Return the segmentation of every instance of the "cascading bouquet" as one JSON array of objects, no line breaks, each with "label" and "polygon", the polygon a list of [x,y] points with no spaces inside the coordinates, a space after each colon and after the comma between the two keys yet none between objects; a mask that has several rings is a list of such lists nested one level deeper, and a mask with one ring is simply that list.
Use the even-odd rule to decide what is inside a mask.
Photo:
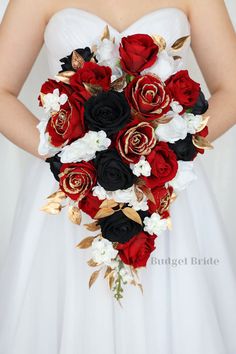
[{"label": "cascading bouquet", "polygon": [[40,135],[39,154],[48,156],[46,161],[50,163],[51,170],[59,184],[58,190],[48,198],[48,203],[41,209],[52,214],[57,214],[67,205],[69,218],[76,224],[81,224],[82,218],[81,210],[92,218],[91,223],[83,225],[91,232],[97,235],[85,237],[76,247],[84,249],[91,247],[91,257],[88,261],[88,265],[96,269],[92,274],[89,281],[89,287],[93,284],[102,270],[116,299],[120,302],[123,295],[123,284],[132,284],[143,288],[137,271],[141,267],[145,267],[152,251],[155,249],[155,238],[167,228],[171,229],[170,206],[180,191],[196,178],[193,168],[193,161],[197,155],[212,147],[206,138],[208,131],[207,124],[209,117],[203,116],[208,108],[208,104],[201,90],[200,85],[190,78],[187,70],[181,70],[182,59],[177,53],[184,45],[189,36],[180,38],[168,49],[165,40],[160,35],[135,34],[120,38],[118,42],[110,37],[109,28],[106,26],[101,37],[96,39],[92,46],[74,50],[71,54],[60,60],[62,69],[54,79],[50,79],[42,85],[38,101],[48,115],[38,124]]}]

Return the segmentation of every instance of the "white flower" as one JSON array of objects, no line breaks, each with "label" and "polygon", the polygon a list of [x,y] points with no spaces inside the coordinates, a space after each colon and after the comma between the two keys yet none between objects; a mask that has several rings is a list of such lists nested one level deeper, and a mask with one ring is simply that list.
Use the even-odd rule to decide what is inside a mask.
[{"label": "white flower", "polygon": [[152,66],[148,68],[143,70],[140,75],[143,75],[149,72],[151,72],[155,74],[160,77],[161,80],[164,81],[166,80],[172,75],[176,72],[177,64],[172,55],[169,54],[167,50],[162,50],[158,55],[158,57],[156,61]]},{"label": "white flower", "polygon": [[202,115],[195,115],[191,113],[184,113],[183,116],[187,124],[188,133],[193,134],[195,134],[198,129],[200,128],[202,121]]},{"label": "white flower", "polygon": [[101,41],[100,39],[97,43],[96,58],[98,60],[98,64],[100,65],[109,66],[112,70],[112,75],[113,73],[111,80],[112,81],[116,79],[121,76],[122,76],[123,73],[120,67],[117,65],[119,61],[119,46],[111,40],[106,38]]},{"label": "white flower", "polygon": [[59,89],[54,89],[53,93],[49,93],[43,96],[43,106],[45,110],[46,113],[51,112],[58,112],[60,109],[60,105],[62,105],[66,103],[68,99],[68,96],[65,94],[60,95]]},{"label": "white flower", "polygon": [[144,225],[145,225],[144,230],[145,231],[149,233],[151,235],[156,234],[154,235],[159,235],[161,232],[166,230],[167,228],[167,223],[166,219],[161,219],[159,214],[158,213],[154,213],[150,216],[152,217],[145,217],[143,221]]},{"label": "white flower", "polygon": [[83,136],[83,137],[78,139],[71,144],[64,147],[61,152],[59,156],[61,157],[61,163],[67,163],[85,161],[89,161],[95,158],[96,151],[101,151],[107,149],[111,143],[111,140],[109,139],[104,131],[94,132],[96,131],[90,131]]},{"label": "white flower", "polygon": [[94,239],[92,243],[92,258],[97,264],[103,263],[108,266],[111,266],[116,267],[117,265],[116,261],[113,259],[117,256],[118,252],[118,251],[114,249],[112,242],[104,238],[99,236]]},{"label": "white flower", "polygon": [[54,147],[49,143],[49,134],[45,132],[48,121],[47,120],[43,120],[38,123],[37,128],[39,130],[40,136],[40,140],[38,148],[38,153],[41,155],[52,155],[52,156],[59,152],[62,149]]},{"label": "white flower", "polygon": [[101,186],[99,185],[95,185],[97,186],[93,187],[92,192],[93,190],[93,195],[97,197],[100,201],[101,200],[107,199],[107,193],[105,189]]},{"label": "white flower", "polygon": [[151,167],[149,163],[145,158],[146,157],[142,156],[141,157],[138,163],[134,164],[130,164],[130,168],[132,169],[134,175],[138,176],[142,175],[147,177],[151,175]]},{"label": "white flower", "polygon": [[178,168],[176,176],[170,181],[167,183],[170,185],[174,188],[175,191],[179,191],[183,190],[193,181],[197,179],[197,177],[194,171],[193,166],[193,161],[185,161],[179,160],[178,163]]},{"label": "white flower", "polygon": [[163,124],[159,124],[155,130],[155,133],[158,139],[161,141],[173,143],[177,141],[177,140],[184,139],[187,135],[188,130],[187,129],[187,124],[186,120],[176,113],[172,112],[168,112],[167,115],[174,117],[170,120],[170,122]]},{"label": "white flower", "polygon": [[170,104],[171,107],[174,112],[178,114],[183,110],[183,106],[181,105],[180,104],[178,101],[174,101],[174,99]]}]

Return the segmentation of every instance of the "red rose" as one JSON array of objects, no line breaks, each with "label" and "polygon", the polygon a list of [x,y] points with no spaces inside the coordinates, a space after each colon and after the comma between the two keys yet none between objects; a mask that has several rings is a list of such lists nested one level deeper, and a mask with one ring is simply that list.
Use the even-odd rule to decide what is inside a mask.
[{"label": "red rose", "polygon": [[128,73],[135,76],[139,74],[143,70],[153,65],[157,59],[157,55],[159,50],[159,48],[154,42],[151,36],[144,34],[136,34],[130,35],[122,38],[119,48],[120,57],[121,57],[120,63],[123,70]]},{"label": "red rose", "polygon": [[153,189],[152,190],[152,194],[155,200],[155,203],[151,202],[153,201],[148,200],[149,211],[152,213],[156,212],[163,216],[163,212],[164,214],[168,209],[170,204],[171,196],[173,192],[173,187],[169,186],[168,188],[162,187],[157,187]]},{"label": "red rose", "polygon": [[47,124],[46,131],[49,135],[49,140],[50,144],[56,147],[60,147],[66,144],[68,144],[77,139],[81,137],[85,134],[84,119],[83,115],[84,109],[83,105],[78,102],[76,103],[76,107],[74,106],[72,97],[72,95],[69,103],[69,99],[61,108],[60,111],[52,115]]},{"label": "red rose", "polygon": [[151,166],[151,177],[141,177],[146,181],[146,186],[152,189],[158,187],[164,186],[165,183],[173,179],[177,173],[178,165],[175,153],[171,150],[166,142],[159,142],[149,155],[147,156],[147,160]]},{"label": "red rose", "polygon": [[45,95],[49,93],[53,93],[54,89],[58,89],[60,94],[60,95],[65,94],[68,96],[70,96],[71,95],[73,91],[71,87],[59,81],[58,83],[57,81],[50,79],[49,79],[42,85],[41,89],[40,94],[38,97],[39,102],[39,106],[43,106],[43,100],[42,102],[43,95]]},{"label": "red rose", "polygon": [[81,209],[83,211],[88,214],[91,218],[95,218],[94,217],[98,211],[100,206],[103,201],[104,200],[99,200],[99,198],[93,195],[92,192],[89,192],[89,194],[79,202],[79,206]]},{"label": "red rose", "polygon": [[158,77],[153,74],[148,74],[143,76],[139,76],[135,78],[126,86],[125,91],[125,95],[134,112],[139,114],[146,120],[152,121],[164,115],[170,108],[171,97],[168,91],[165,87],[163,83]]},{"label": "red rose", "polygon": [[140,232],[140,233],[133,237],[127,242],[122,244],[118,242],[116,249],[119,250],[119,255],[122,261],[126,264],[131,265],[135,268],[142,267],[146,266],[147,261],[149,258],[152,251],[156,248],[155,246],[155,242],[154,242],[157,236],[155,235],[150,235],[143,232]]},{"label": "red rose", "polygon": [[69,163],[63,164],[60,170],[60,176],[59,174],[60,181],[59,183],[61,188],[67,196],[76,201],[80,201],[83,198],[88,195],[88,194],[96,183],[97,178],[96,177],[96,170],[92,163],[88,162],[81,162],[79,163]]},{"label": "red rose", "polygon": [[200,84],[194,81],[190,78],[187,70],[182,70],[173,75],[165,82],[167,87],[170,91],[172,95],[172,97],[180,103],[183,107],[185,109],[193,107],[197,101],[200,93]]},{"label": "red rose", "polygon": [[148,155],[154,147],[156,143],[155,133],[153,127],[149,123],[145,122],[139,122],[138,120],[134,120],[119,132],[117,136],[116,143],[116,148],[119,153],[125,162],[130,163],[137,163],[142,155]]},{"label": "red rose", "polygon": [[79,96],[82,96],[86,100],[92,96],[85,88],[84,83],[101,86],[104,91],[108,91],[110,89],[111,79],[112,72],[110,67],[106,66],[102,66],[97,64],[93,62],[84,62],[83,66],[79,69],[76,72],[70,79],[70,84]]}]

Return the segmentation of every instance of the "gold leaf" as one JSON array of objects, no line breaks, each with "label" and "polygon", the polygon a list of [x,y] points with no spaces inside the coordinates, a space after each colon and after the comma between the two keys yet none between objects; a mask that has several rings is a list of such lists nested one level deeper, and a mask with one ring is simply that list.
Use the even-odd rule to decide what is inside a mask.
[{"label": "gold leaf", "polygon": [[85,62],[82,56],[78,53],[76,52],[78,51],[73,51],[71,62],[71,64],[74,70],[78,70],[84,63]]},{"label": "gold leaf", "polygon": [[60,202],[68,197],[66,195],[63,191],[59,190],[56,192],[55,192],[49,196],[47,198],[48,201],[59,202]]},{"label": "gold leaf", "polygon": [[137,285],[140,289],[143,295],[143,288],[142,284],[138,283]]},{"label": "gold leaf", "polygon": [[96,95],[101,92],[102,92],[102,87],[99,85],[87,83],[84,82],[83,84],[87,91],[92,95]]},{"label": "gold leaf", "polygon": [[214,148],[209,141],[205,138],[199,135],[195,135],[192,137],[192,141],[194,145],[198,148],[206,150],[204,149],[212,149]]},{"label": "gold leaf", "polygon": [[176,60],[183,58],[180,56],[173,56],[173,59]]},{"label": "gold leaf", "polygon": [[99,265],[100,264],[96,263],[93,259],[89,259],[91,260],[87,261],[87,264],[92,267],[95,267]]},{"label": "gold leaf", "polygon": [[44,97],[46,95],[41,92],[40,93],[40,99],[43,105],[44,105]]},{"label": "gold leaf", "polygon": [[119,78],[113,81],[110,86],[111,86],[111,89],[113,89],[117,91],[122,90],[126,84],[126,75],[124,75]]},{"label": "gold leaf", "polygon": [[132,285],[136,286],[137,285],[135,280],[133,280],[129,283]]},{"label": "gold leaf", "polygon": [[96,270],[98,271],[93,272],[89,280],[89,288],[92,286],[98,277],[100,270]]},{"label": "gold leaf", "polygon": [[118,203],[111,199],[112,200],[106,199],[101,203],[101,204],[99,208],[112,208],[117,206],[118,204]]},{"label": "gold leaf", "polygon": [[154,41],[154,43],[158,46],[160,51],[164,50],[166,47],[166,42],[164,38],[162,36],[158,35],[152,35],[152,37]]},{"label": "gold leaf", "polygon": [[172,46],[171,47],[172,49],[177,50],[182,48],[186,41],[190,36],[191,35],[186,35],[188,36],[184,36],[176,40]]},{"label": "gold leaf", "polygon": [[113,215],[115,211],[111,208],[101,208],[97,213],[94,218],[94,219],[98,219]]},{"label": "gold leaf", "polygon": [[103,33],[100,39],[101,39],[102,42],[104,39],[110,39],[110,34],[108,25],[106,25],[104,29]]},{"label": "gold leaf", "polygon": [[154,197],[152,193],[150,188],[149,188],[144,185],[142,186],[141,187],[141,188],[143,192],[148,199],[155,204],[156,204],[155,198]]},{"label": "gold leaf", "polygon": [[109,287],[111,290],[115,279],[112,273],[111,272],[111,276],[110,274],[108,278]]},{"label": "gold leaf", "polygon": [[70,221],[74,223],[75,224],[80,225],[81,223],[82,217],[81,212],[79,208],[75,206],[70,206],[68,209],[68,214]]},{"label": "gold leaf", "polygon": [[172,192],[170,199],[170,203],[173,203],[176,199],[177,198],[177,194],[174,192]]},{"label": "gold leaf", "polygon": [[165,115],[151,122],[152,126],[155,128],[160,124],[166,124],[170,122],[173,118],[173,116],[169,116]]},{"label": "gold leaf", "polygon": [[108,277],[113,270],[110,266],[107,266],[106,271],[104,277],[104,278]]},{"label": "gold leaf", "polygon": [[55,78],[64,83],[69,84],[70,84],[70,77],[71,77],[76,73],[73,71],[66,71],[64,72],[58,73],[55,77]]},{"label": "gold leaf", "polygon": [[139,189],[137,185],[134,185],[134,189],[137,199],[138,202],[141,202],[142,201],[144,196],[143,192]]},{"label": "gold leaf", "polygon": [[128,207],[127,207],[123,209],[122,210],[122,211],[128,218],[141,225],[142,225],[142,221],[140,216],[137,212],[137,211],[132,208]]},{"label": "gold leaf", "polygon": [[97,223],[97,221],[94,222],[89,224],[84,224],[84,225],[87,229],[88,230],[94,232],[92,231],[96,231],[100,229],[100,227]]},{"label": "gold leaf", "polygon": [[60,203],[56,202],[49,202],[47,205],[43,206],[40,210],[50,214],[52,215],[56,215],[60,213],[62,209],[62,207]]},{"label": "gold leaf", "polygon": [[77,248],[84,249],[89,248],[92,244],[93,241],[95,237],[91,236],[84,238],[80,243],[76,245]]},{"label": "gold leaf", "polygon": [[166,220],[167,224],[167,228],[170,230],[172,230],[172,222],[170,217],[169,216]]},{"label": "gold leaf", "polygon": [[198,130],[195,132],[199,132],[203,130],[207,125],[210,118],[210,116],[202,116],[202,120]]}]

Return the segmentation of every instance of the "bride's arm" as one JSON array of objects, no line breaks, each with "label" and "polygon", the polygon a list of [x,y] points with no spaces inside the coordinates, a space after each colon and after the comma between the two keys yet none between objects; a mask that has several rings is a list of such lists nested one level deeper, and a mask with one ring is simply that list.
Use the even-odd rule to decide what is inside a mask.
[{"label": "bride's arm", "polygon": [[204,114],[212,116],[209,122],[209,140],[213,141],[225,132],[236,123],[236,36],[223,0],[188,0],[191,29],[192,48],[205,79],[211,94],[209,102],[209,110]]},{"label": "bride's arm", "polygon": [[45,8],[43,1],[27,0],[11,0],[0,28],[0,132],[15,144],[32,154],[38,157],[42,157],[38,155],[37,148],[39,141],[39,135],[36,126],[38,122],[37,118],[17,99],[17,97],[43,44],[43,34],[45,26]]}]

